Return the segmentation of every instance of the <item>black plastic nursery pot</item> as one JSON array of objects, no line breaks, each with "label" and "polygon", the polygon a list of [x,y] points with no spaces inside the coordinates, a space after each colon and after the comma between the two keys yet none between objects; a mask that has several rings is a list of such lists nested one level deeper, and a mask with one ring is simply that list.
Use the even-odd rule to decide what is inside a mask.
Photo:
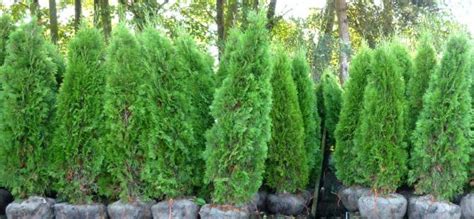
[{"label": "black plastic nursery pot", "polygon": [[242,207],[238,207],[231,205],[219,205],[207,204],[203,206],[202,206],[199,212],[200,218],[203,219],[219,219],[223,218],[230,219],[247,219],[251,217],[251,215],[252,215],[247,206]]},{"label": "black plastic nursery pot", "polygon": [[6,189],[0,188],[0,216],[5,214],[6,207],[14,200],[12,194],[8,191]]},{"label": "black plastic nursery pot", "polygon": [[364,218],[384,219],[385,218],[397,219],[401,219],[405,216],[407,209],[407,202],[406,198],[402,195],[395,193],[380,196],[370,193],[371,194],[366,194],[360,197],[358,201],[358,206],[361,217]]},{"label": "black plastic nursery pot", "polygon": [[170,200],[166,200],[159,202],[151,207],[152,214],[154,219],[166,219],[170,218],[177,219],[197,219],[199,215],[199,206],[195,203],[194,203],[192,199],[179,199],[175,200],[171,199]]},{"label": "black plastic nursery pot", "polygon": [[82,219],[86,218],[91,219],[107,219],[107,207],[103,204],[96,204],[78,205],[74,205],[66,203],[58,203],[54,205],[54,209],[55,219]]},{"label": "black plastic nursery pot", "polygon": [[129,202],[117,201],[107,206],[107,211],[110,219],[133,219],[137,218],[144,219],[152,219],[153,217],[151,211],[151,206],[156,203],[153,201],[148,202],[144,202],[140,200],[136,200],[132,202]]},{"label": "black plastic nursery pot", "polygon": [[413,196],[409,198],[408,213],[408,217],[411,219],[436,218],[457,219],[461,218],[461,210],[460,206],[450,202],[440,201],[435,200],[433,196],[429,195],[423,196]]},{"label": "black plastic nursery pot", "polygon": [[33,196],[25,200],[21,200],[17,201],[11,203],[7,206],[6,211],[7,218],[12,219],[54,219],[54,211],[53,207],[55,203],[55,199]]},{"label": "black plastic nursery pot", "polygon": [[311,200],[311,193],[308,191],[303,191],[295,194],[289,193],[283,193],[269,194],[267,197],[267,203],[266,205],[268,213],[277,215],[296,216],[305,215],[309,215],[310,211],[310,207],[309,204]]}]

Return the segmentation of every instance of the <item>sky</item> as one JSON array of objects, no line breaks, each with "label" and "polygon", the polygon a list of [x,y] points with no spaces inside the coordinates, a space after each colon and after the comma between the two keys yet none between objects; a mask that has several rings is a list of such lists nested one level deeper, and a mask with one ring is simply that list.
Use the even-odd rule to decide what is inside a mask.
[{"label": "sky", "polygon": [[[282,14],[286,17],[297,17],[302,18],[308,16],[311,8],[321,9],[325,7],[326,0],[278,0],[277,3],[276,14]],[[460,23],[466,25],[468,30],[474,35],[474,0],[437,0],[446,7],[452,10],[456,20]],[[58,14],[60,21],[69,19],[73,15],[74,11],[72,7],[70,7]],[[39,0],[41,7],[48,7],[48,0]],[[15,0],[1,0],[4,4],[8,5],[12,4]],[[116,4],[117,0],[111,0],[111,4]],[[376,3],[381,4],[381,0],[375,0]],[[170,3],[175,1],[177,0],[170,0]],[[157,0],[160,2],[161,0]]]}]

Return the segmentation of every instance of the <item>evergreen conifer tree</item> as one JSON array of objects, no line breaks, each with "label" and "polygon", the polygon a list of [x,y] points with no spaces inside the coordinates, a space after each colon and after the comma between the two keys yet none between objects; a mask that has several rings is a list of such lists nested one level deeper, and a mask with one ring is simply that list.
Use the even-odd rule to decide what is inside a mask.
[{"label": "evergreen conifer tree", "polygon": [[469,93],[470,79],[468,55],[469,51],[468,41],[464,35],[454,35],[448,41],[443,56],[440,62],[440,66],[432,76],[427,90],[423,100],[423,106],[412,140],[414,144],[411,160],[411,168],[409,179],[415,186],[416,192],[422,194],[430,194],[439,199],[448,200],[454,197],[463,187],[467,179],[467,167],[469,160],[469,152],[471,145],[470,138],[470,119],[471,101]]},{"label": "evergreen conifer tree", "polygon": [[327,68],[324,72],[321,78],[320,86],[321,92],[320,96],[321,96],[324,109],[323,116],[321,116],[323,119],[323,127],[326,133],[326,145],[330,146],[335,144],[335,129],[338,122],[342,103],[342,97],[343,91],[339,83],[337,78],[331,69]]},{"label": "evergreen conifer tree", "polygon": [[202,180],[197,170],[203,170],[198,164],[200,155],[204,150],[204,148],[199,148],[195,140],[193,127],[194,123],[192,99],[188,91],[189,87],[187,81],[188,74],[184,68],[176,49],[168,38],[162,35],[155,28],[146,28],[141,37],[144,53],[146,69],[149,75],[153,76],[155,95],[153,99],[157,107],[157,116],[159,120],[157,128],[157,144],[148,152],[148,161],[146,166],[147,172],[152,173],[147,175],[147,183],[151,186],[150,197],[173,198],[180,197],[191,194],[194,185],[198,185]]},{"label": "evergreen conifer tree", "polygon": [[106,63],[108,70],[106,81],[106,88],[104,96],[105,102],[104,110],[106,131],[104,141],[107,155],[106,160],[110,174],[116,184],[108,184],[107,187],[117,188],[121,200],[133,200],[141,197],[149,191],[151,185],[145,184],[144,180],[151,177],[146,169],[146,158],[151,155],[162,156],[154,154],[154,148],[156,144],[157,134],[156,128],[158,120],[156,106],[153,100],[154,94],[153,79],[145,69],[140,46],[134,36],[123,26],[118,26],[113,33],[109,47]]},{"label": "evergreen conifer tree", "polygon": [[396,68],[402,73],[400,73],[404,80],[405,87],[413,75],[414,69],[412,60],[410,55],[407,49],[404,45],[397,41],[395,41],[391,43],[390,48],[391,52],[395,58],[396,60]]},{"label": "evergreen conifer tree", "polygon": [[51,42],[47,41],[46,43],[46,47],[48,52],[48,56],[50,57],[56,68],[56,72],[55,76],[58,90],[62,83],[66,70],[66,65],[65,61],[63,57],[59,51],[56,45],[52,44]]},{"label": "evergreen conifer tree", "polygon": [[180,59],[179,67],[181,67],[180,71],[184,71],[186,79],[188,95],[191,97],[191,101],[194,111],[192,112],[193,122],[192,126],[195,137],[196,152],[193,156],[196,160],[194,165],[196,170],[193,174],[194,181],[193,183],[197,189],[202,189],[202,174],[205,170],[205,161],[201,155],[205,148],[205,133],[212,125],[213,119],[210,113],[210,105],[211,105],[215,89],[215,82],[213,69],[212,69],[214,60],[210,55],[202,51],[194,41],[190,35],[182,33],[176,40],[175,43],[177,55]]},{"label": "evergreen conifer tree", "polygon": [[84,203],[91,202],[94,194],[98,192],[96,187],[97,177],[100,173],[104,154],[102,150],[103,146],[99,140],[102,136],[103,128],[103,93],[105,88],[104,47],[102,35],[98,30],[89,28],[83,27],[69,43],[68,56],[68,65],[63,84],[58,94],[56,121],[56,131],[53,139],[52,150],[54,155],[57,184],[56,188],[60,196],[72,203]]},{"label": "evergreen conifer tree", "polygon": [[321,136],[321,132],[320,128],[321,120],[317,112],[318,108],[316,98],[315,87],[314,83],[310,77],[310,67],[306,59],[305,53],[302,50],[296,53],[292,61],[292,75],[297,88],[298,100],[303,120],[305,133],[304,138],[305,149],[308,163],[308,167],[311,179],[314,176],[319,174],[321,168],[318,166],[322,158],[322,154],[320,150]]},{"label": "evergreen conifer tree", "polygon": [[266,161],[265,181],[268,186],[278,192],[294,192],[298,189],[304,189],[308,181],[308,166],[306,150],[304,143],[304,126],[298,101],[297,90],[291,74],[292,68],[290,60],[282,48],[277,48],[273,57],[274,61],[273,76],[271,81],[273,90],[272,97],[272,109],[270,114],[272,121],[272,136],[268,146],[268,157]]},{"label": "evergreen conifer tree", "polygon": [[436,68],[436,53],[433,47],[431,46],[430,41],[427,35],[424,35],[421,40],[418,46],[416,55],[414,61],[414,74],[410,78],[408,82],[407,88],[408,122],[407,132],[409,135],[414,131],[416,126],[416,122],[421,111],[423,107],[423,97],[428,87],[431,75],[433,74]]},{"label": "evergreen conifer tree", "polygon": [[405,122],[404,117],[404,83],[399,71],[396,67],[396,58],[390,53],[391,49],[387,45],[382,45],[375,49],[373,53],[371,65],[371,73],[368,79],[368,83],[364,94],[363,109],[360,116],[359,126],[356,131],[355,143],[357,152],[357,159],[358,168],[364,169],[361,174],[361,179],[356,179],[358,182],[371,187],[375,190],[383,194],[393,192],[402,184],[402,180],[406,173],[407,151],[406,153],[404,138],[405,131],[404,126]]},{"label": "evergreen conifer tree", "polygon": [[213,183],[214,191],[212,197],[214,203],[239,204],[248,202],[258,190],[262,182],[265,160],[267,156],[267,144],[270,138],[271,124],[270,114],[272,89],[270,82],[272,71],[269,50],[269,36],[265,27],[266,21],[264,13],[249,15],[249,24],[243,33],[234,36],[243,37],[238,48],[243,48],[233,52],[237,53],[231,59],[224,62],[230,70],[222,83],[221,87],[217,89],[211,107],[211,113],[215,121],[212,127],[206,134],[207,146],[205,155],[206,159],[206,181]]},{"label": "evergreen conifer tree", "polygon": [[2,86],[0,124],[0,139],[2,147],[0,147],[0,184],[10,188],[14,196],[21,198],[31,195],[42,195],[49,183],[46,165],[47,155],[46,151],[51,137],[51,124],[54,108],[56,83],[54,78],[55,72],[55,66],[48,57],[44,39],[42,35],[42,29],[36,25],[36,20],[20,27],[10,35],[6,51],[7,55],[0,74]]},{"label": "evergreen conifer tree", "polygon": [[344,185],[354,185],[358,173],[362,171],[358,165],[354,163],[356,156],[356,150],[354,144],[354,139],[357,127],[359,127],[360,115],[363,108],[362,105],[364,98],[364,93],[368,77],[371,73],[371,50],[367,47],[362,47],[352,60],[350,66],[350,77],[346,84],[345,91],[343,95],[343,102],[340,115],[335,134],[336,140],[336,144],[334,156],[335,160],[336,174],[337,178],[342,181]]},{"label": "evergreen conifer tree", "polygon": [[15,29],[15,26],[14,26],[10,16],[8,15],[3,15],[1,16],[0,17],[0,66],[2,66],[6,56],[7,55],[6,50],[7,41],[8,41],[10,33]]}]

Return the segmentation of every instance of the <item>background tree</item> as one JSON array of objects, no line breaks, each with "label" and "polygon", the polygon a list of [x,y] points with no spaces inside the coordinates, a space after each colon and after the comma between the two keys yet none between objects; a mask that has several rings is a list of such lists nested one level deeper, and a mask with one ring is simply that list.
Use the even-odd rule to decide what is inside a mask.
[{"label": "background tree", "polygon": [[55,44],[57,44],[58,40],[58,22],[57,15],[56,0],[49,0],[49,11],[50,29],[51,41]]},{"label": "background tree", "polygon": [[83,26],[69,45],[68,65],[63,84],[58,94],[56,131],[53,139],[52,150],[54,156],[57,184],[56,188],[60,196],[72,203],[79,204],[91,202],[98,191],[96,186],[97,178],[100,173],[104,157],[103,146],[100,141],[104,129],[103,124],[103,94],[105,86],[104,51],[103,39],[100,32],[95,29],[90,29]]},{"label": "background tree", "polygon": [[0,139],[2,143],[0,150],[0,183],[10,189],[15,197],[24,198],[30,195],[43,195],[49,183],[47,175],[48,171],[46,161],[48,156],[46,150],[51,138],[51,129],[50,122],[52,118],[54,109],[56,81],[54,77],[56,69],[54,65],[48,57],[41,28],[37,26],[35,20],[20,27],[10,35],[7,47],[7,55],[4,64],[1,69],[1,80],[2,88],[0,122]]},{"label": "background tree", "polygon": [[[206,135],[207,143],[206,156],[206,182],[212,182],[214,187],[213,202],[217,203],[240,204],[249,201],[258,190],[262,181],[264,169],[264,163],[267,156],[267,144],[270,138],[271,85],[270,81],[272,73],[270,58],[268,33],[265,28],[266,20],[262,14],[249,13],[249,24],[242,34],[241,48],[235,56],[226,62],[231,70],[219,89],[216,92],[210,109],[215,122]],[[248,60],[253,60],[249,64]]]},{"label": "background tree", "polygon": [[344,183],[342,184],[349,186],[355,184],[357,176],[360,171],[360,166],[354,164],[357,152],[355,148],[354,141],[356,130],[359,125],[361,112],[363,108],[361,104],[364,100],[364,93],[367,83],[367,79],[371,73],[371,68],[370,64],[372,59],[371,55],[372,51],[367,47],[363,47],[354,57],[349,68],[351,73],[346,85],[338,124],[337,124],[335,133],[336,145],[334,154],[336,171],[336,177]]},{"label": "background tree", "polygon": [[10,33],[14,31],[15,27],[12,20],[10,16],[6,15],[2,15],[1,17],[0,15],[0,65],[1,67],[7,55],[7,51],[6,50],[7,46],[7,42],[9,38]]},{"label": "background tree", "polygon": [[297,90],[291,74],[292,69],[291,62],[283,48],[277,48],[274,55],[274,61],[273,76],[271,81],[273,90],[272,97],[272,108],[271,112],[272,126],[271,130],[272,135],[268,147],[268,156],[265,163],[266,167],[265,174],[265,184],[280,193],[288,192],[292,193],[299,189],[304,189],[308,182],[309,170],[307,159],[309,158],[305,147],[304,125],[298,100]]},{"label": "background tree", "polygon": [[339,79],[342,85],[346,82],[349,76],[348,70],[351,52],[350,38],[349,33],[349,26],[347,16],[347,7],[346,0],[335,0],[336,12],[338,20],[338,26],[340,42],[340,50],[339,61],[340,65],[339,74]]},{"label": "background tree", "polygon": [[78,32],[81,20],[82,12],[82,7],[81,0],[74,0],[74,8],[75,14],[74,25],[74,29],[76,33]]},{"label": "background tree", "polygon": [[427,91],[423,98],[423,105],[412,140],[414,146],[411,156],[411,167],[409,181],[415,185],[416,192],[420,194],[432,194],[436,199],[449,200],[461,191],[467,180],[467,165],[469,161],[470,135],[471,101],[469,91],[470,81],[469,62],[468,58],[469,52],[468,41],[464,35],[454,35],[447,43],[439,68],[432,76]]},{"label": "background tree", "polygon": [[374,50],[373,57],[371,64],[371,73],[368,79],[368,83],[364,94],[363,109],[361,113],[360,122],[359,126],[356,131],[355,141],[358,161],[355,161],[362,166],[357,166],[363,170],[360,183],[372,187],[372,189],[383,194],[394,192],[403,182],[402,180],[406,173],[407,169],[407,154],[404,140],[405,136],[404,119],[405,108],[404,104],[404,83],[401,75],[396,66],[396,59],[388,45],[382,45]]},{"label": "background tree", "polygon": [[106,148],[108,169],[116,184],[105,185],[109,187],[118,187],[112,195],[119,191],[119,195],[122,200],[132,201],[149,192],[150,185],[144,183],[144,179],[149,178],[149,172],[145,171],[146,157],[149,156],[156,144],[157,110],[153,99],[155,91],[152,86],[153,79],[144,68],[141,50],[135,37],[123,26],[119,26],[114,30],[108,51],[107,62],[108,74],[106,82],[104,114],[106,130],[104,141]]},{"label": "background tree", "polygon": [[435,71],[437,62],[436,59],[436,53],[432,45],[428,35],[424,35],[421,39],[417,49],[416,55],[414,59],[414,68],[413,75],[409,79],[407,87],[407,92],[408,122],[407,133],[411,133],[415,130],[416,126],[416,122],[421,111],[423,107],[423,97],[428,87],[431,76]]},{"label": "background tree", "polygon": [[310,181],[317,177],[316,176],[320,174],[321,169],[319,164],[322,158],[320,147],[321,145],[321,119],[317,110],[318,109],[315,90],[315,85],[311,78],[311,70],[306,58],[305,51],[301,50],[295,54],[292,60],[292,76],[295,82],[296,88],[297,88],[298,100],[303,120],[304,128],[304,142],[308,165]]}]

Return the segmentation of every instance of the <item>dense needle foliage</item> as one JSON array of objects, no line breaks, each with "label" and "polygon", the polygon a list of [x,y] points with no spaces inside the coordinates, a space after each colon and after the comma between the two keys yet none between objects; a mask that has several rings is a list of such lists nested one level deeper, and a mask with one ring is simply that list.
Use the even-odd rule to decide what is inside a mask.
[{"label": "dense needle foliage", "polygon": [[292,74],[297,90],[299,104],[303,120],[304,128],[304,142],[308,165],[308,169],[310,174],[310,178],[319,174],[321,168],[318,166],[322,158],[322,154],[320,150],[321,136],[320,123],[321,125],[321,119],[317,110],[317,103],[316,99],[315,86],[313,81],[310,77],[310,66],[306,60],[306,56],[303,51],[299,51],[293,58],[292,63]]},{"label": "dense needle foliage", "polygon": [[407,157],[406,146],[404,140],[405,131],[404,126],[405,122],[404,117],[404,83],[401,75],[396,66],[396,59],[388,46],[382,45],[374,50],[371,65],[371,74],[369,75],[368,82],[364,95],[363,108],[360,116],[359,126],[356,131],[355,141],[357,153],[357,160],[358,168],[363,169],[360,182],[365,185],[369,186],[374,190],[383,194],[394,192],[403,182],[402,180],[406,174],[407,168]]},{"label": "dense needle foliage", "polygon": [[47,156],[46,151],[51,138],[51,132],[50,121],[52,120],[54,111],[56,82],[54,77],[56,68],[47,55],[47,50],[41,28],[36,25],[36,20],[20,27],[10,35],[6,51],[7,55],[0,74],[2,85],[0,123],[0,139],[1,143],[0,152],[0,184],[10,188],[13,194],[20,198],[24,198],[29,195],[39,195],[43,194],[49,183],[47,167]]},{"label": "dense needle foliage", "polygon": [[330,68],[326,69],[321,77],[320,88],[319,87],[321,93],[319,98],[322,98],[323,110],[322,121],[325,134],[326,144],[328,146],[334,146],[335,142],[335,137],[334,135],[337,123],[338,123],[342,102],[342,97],[343,91],[340,85],[336,76]]},{"label": "dense needle foliage", "polygon": [[144,178],[150,178],[150,172],[145,171],[146,158],[154,154],[149,154],[156,145],[157,110],[156,105],[152,99],[154,94],[152,78],[145,69],[140,48],[135,36],[128,31],[124,26],[118,26],[113,32],[109,48],[106,64],[108,69],[105,94],[105,108],[104,106],[106,132],[104,142],[106,148],[108,169],[112,177],[113,184],[107,184],[108,187],[119,188],[114,190],[114,194],[118,191],[121,199],[131,201],[142,196],[150,190],[148,184],[144,183]]},{"label": "dense needle foliage", "polygon": [[297,90],[291,74],[292,67],[290,60],[282,48],[278,48],[273,56],[274,64],[273,76],[271,81],[273,90],[272,97],[273,103],[271,113],[272,124],[271,139],[268,145],[268,157],[266,161],[265,182],[269,187],[279,192],[294,192],[298,189],[304,189],[308,181],[308,166],[306,149],[304,143],[304,126],[298,101]]},{"label": "dense needle foliage", "polygon": [[431,76],[434,72],[436,68],[436,53],[434,49],[428,36],[424,35],[421,40],[417,48],[417,52],[414,61],[414,71],[408,82],[407,89],[407,105],[408,109],[407,113],[408,120],[407,133],[411,133],[415,130],[416,122],[421,111],[423,107],[423,97],[428,87]]},{"label": "dense needle foliage", "polygon": [[100,141],[104,129],[103,124],[103,93],[105,88],[104,45],[101,33],[95,29],[84,28],[79,31],[69,44],[68,65],[62,86],[58,94],[57,106],[56,127],[52,148],[55,167],[54,175],[57,180],[56,188],[60,196],[72,203],[85,203],[93,201],[93,194],[97,194],[97,178],[100,173],[104,154],[102,150],[103,146]]},{"label": "dense needle foliage", "polygon": [[223,56],[230,58],[224,62],[229,70],[220,88],[216,91],[211,108],[211,113],[215,120],[213,125],[206,135],[207,143],[206,154],[206,181],[212,182],[214,189],[212,197],[214,203],[240,204],[250,201],[252,197],[258,190],[262,182],[265,160],[267,156],[267,144],[270,138],[271,121],[270,116],[272,91],[270,81],[272,73],[269,50],[269,35],[265,27],[266,21],[263,13],[249,15],[249,24],[243,33],[232,35],[236,37],[242,37],[237,48],[243,48],[233,52],[233,56]]},{"label": "dense needle foliage", "polygon": [[354,144],[354,139],[357,127],[359,126],[360,116],[363,106],[362,106],[365,88],[367,84],[367,79],[371,73],[371,50],[367,47],[363,47],[352,59],[349,70],[350,74],[350,77],[345,86],[345,91],[343,95],[343,102],[340,115],[335,134],[336,140],[336,145],[334,154],[336,171],[336,177],[346,185],[353,185],[356,181],[358,174],[365,169],[354,163],[356,160],[356,150]]},{"label": "dense needle foliage", "polygon": [[404,45],[397,41],[395,41],[390,44],[390,51],[393,55],[395,57],[396,61],[395,65],[398,70],[403,78],[405,86],[406,88],[406,85],[409,81],[410,79],[413,75],[414,68],[412,59],[409,53],[407,48]]},{"label": "dense needle foliage", "polygon": [[455,35],[448,40],[439,68],[432,76],[427,90],[423,100],[423,106],[412,140],[414,144],[411,161],[410,182],[414,183],[416,192],[422,194],[433,194],[437,199],[448,200],[454,197],[463,187],[467,180],[467,165],[469,161],[469,153],[471,145],[470,139],[471,99],[469,92],[471,74],[469,68],[469,46],[467,38],[463,35]]},{"label": "dense needle foliage", "polygon": [[165,198],[174,198],[192,194],[193,185],[198,185],[202,180],[199,175],[199,170],[203,171],[199,165],[199,156],[205,149],[196,144],[193,127],[194,123],[192,99],[188,92],[188,74],[185,68],[179,68],[184,65],[177,57],[176,49],[170,40],[153,28],[146,28],[140,37],[143,48],[145,60],[145,68],[148,75],[152,75],[154,95],[153,93],[153,100],[157,108],[157,116],[159,120],[156,131],[156,145],[152,146],[147,154],[146,175],[146,181],[151,188],[150,193],[150,197]]}]

